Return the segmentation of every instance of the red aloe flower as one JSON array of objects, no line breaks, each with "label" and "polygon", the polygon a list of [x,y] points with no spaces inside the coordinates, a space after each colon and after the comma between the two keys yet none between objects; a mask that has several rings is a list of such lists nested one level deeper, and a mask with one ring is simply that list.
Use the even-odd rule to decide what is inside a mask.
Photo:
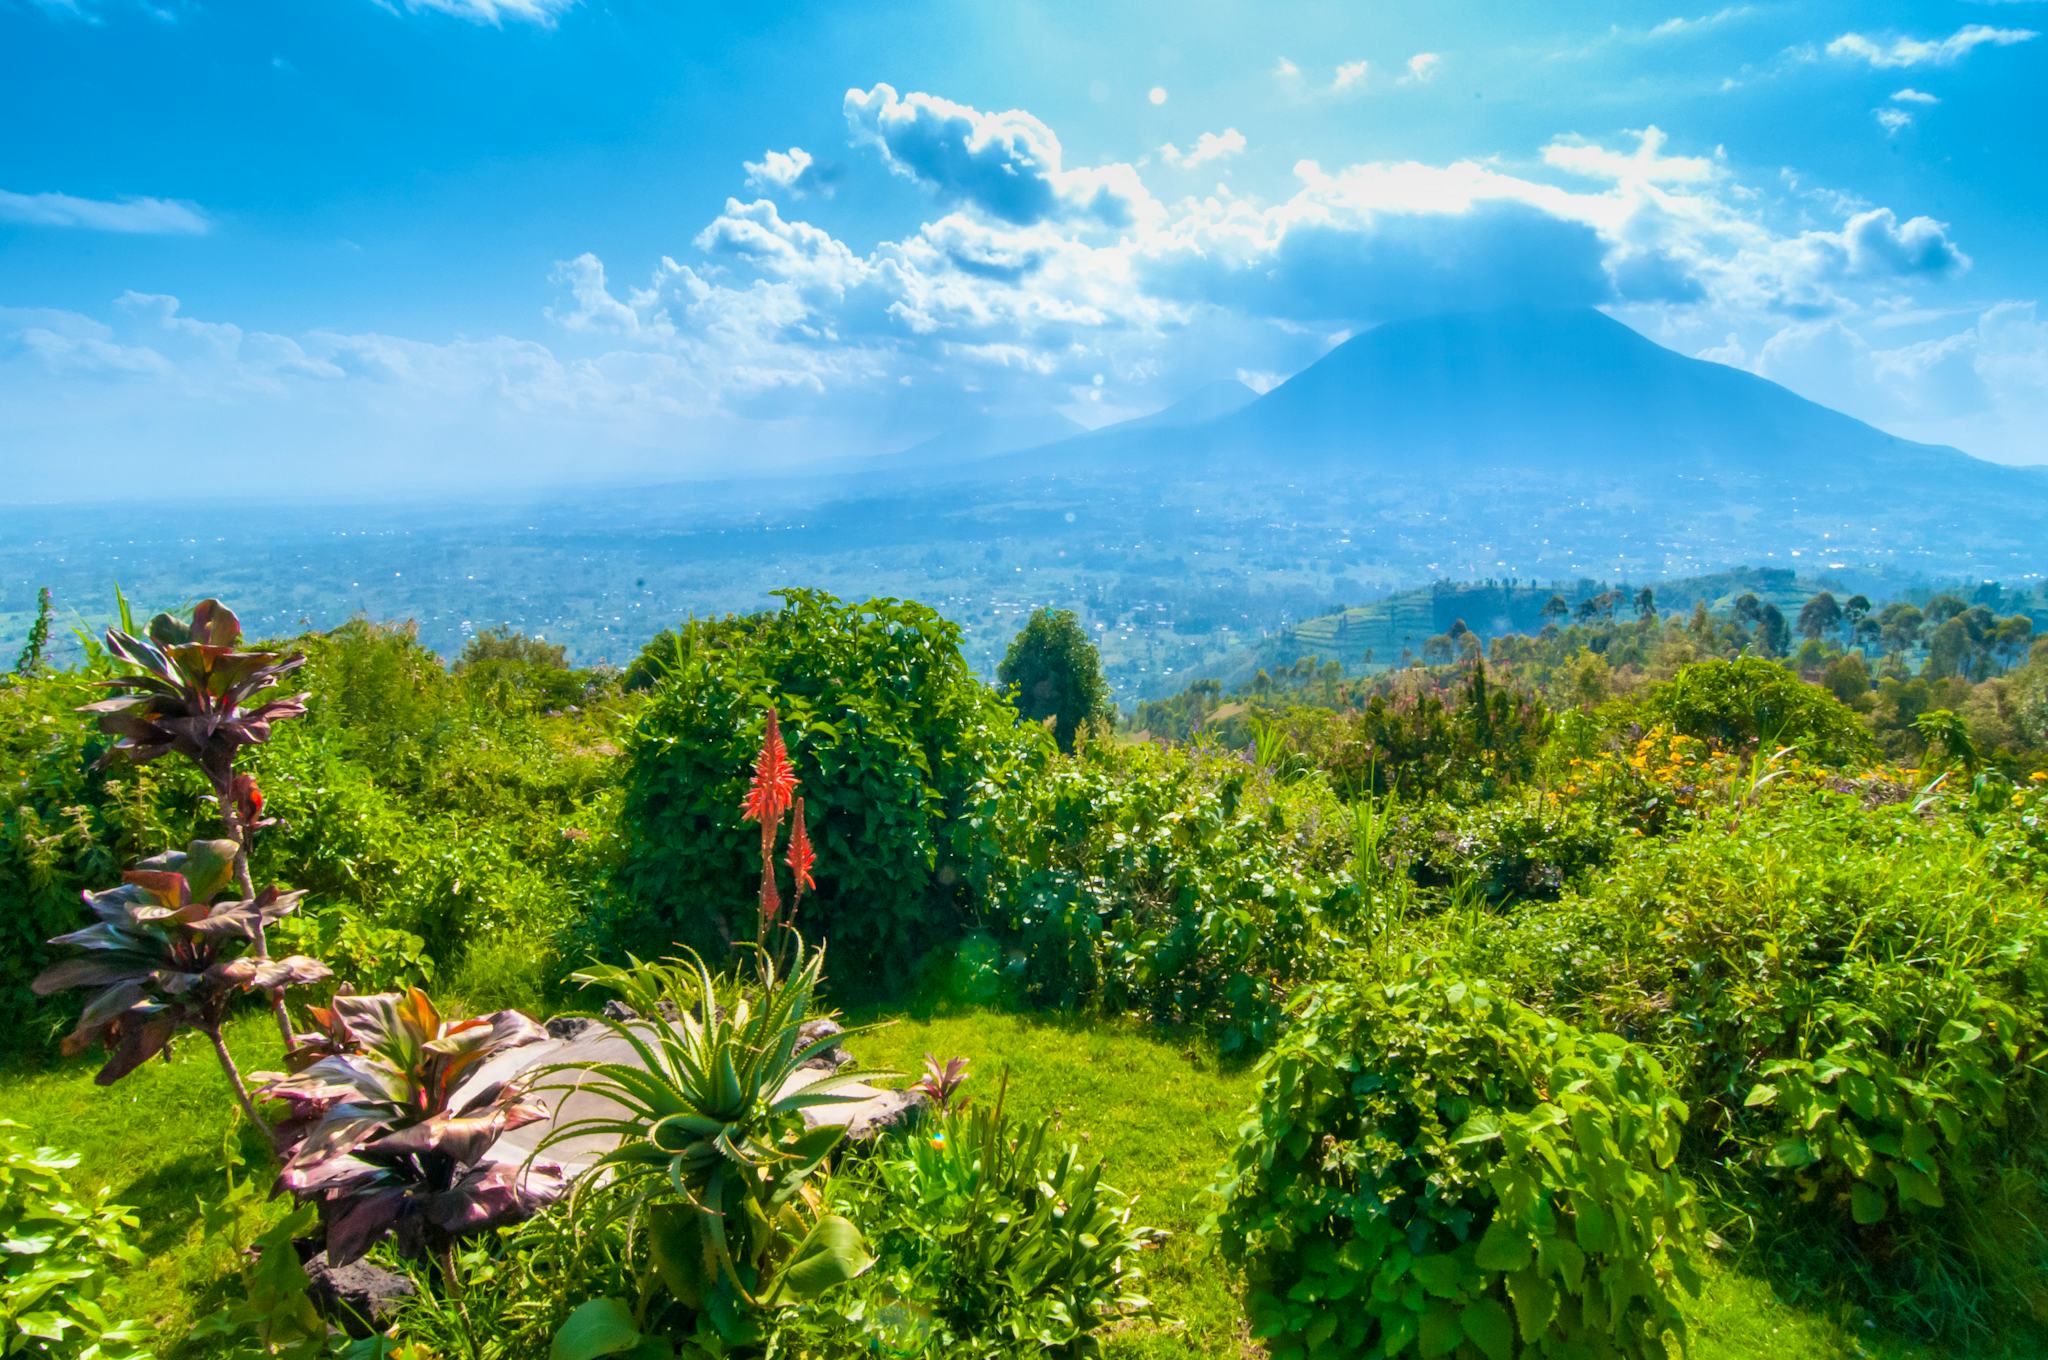
[{"label": "red aloe flower", "polygon": [[795,799],[793,827],[786,861],[792,872],[796,902],[800,902],[804,891],[816,889],[811,872],[816,858],[806,827],[803,799],[799,796]]},{"label": "red aloe flower", "polygon": [[780,819],[790,806],[797,783],[780,730],[777,710],[771,706],[767,711],[766,729],[748,792],[742,803],[743,819],[759,822],[766,829],[779,825]]}]

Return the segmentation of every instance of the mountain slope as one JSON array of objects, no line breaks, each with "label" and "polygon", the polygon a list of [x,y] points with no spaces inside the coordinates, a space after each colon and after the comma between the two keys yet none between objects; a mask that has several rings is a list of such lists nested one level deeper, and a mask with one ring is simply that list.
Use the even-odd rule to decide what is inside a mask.
[{"label": "mountain slope", "polygon": [[1675,353],[1594,309],[1476,312],[1391,322],[1351,338],[1278,387],[1234,411],[1177,428],[1132,421],[1003,461],[1017,467],[1114,467],[1176,476],[1208,470],[1261,479],[1304,469],[1435,477],[1500,470],[1568,483],[1592,479],[1654,484],[1729,478],[1799,486],[1814,493],[1938,476],[1956,488],[1980,492],[2013,486],[2048,495],[2048,475],[1981,462],[1952,449],[1902,440],[1745,371]]}]

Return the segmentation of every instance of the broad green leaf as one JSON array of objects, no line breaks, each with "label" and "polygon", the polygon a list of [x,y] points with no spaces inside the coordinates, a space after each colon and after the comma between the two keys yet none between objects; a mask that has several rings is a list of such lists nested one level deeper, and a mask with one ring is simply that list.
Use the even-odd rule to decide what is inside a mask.
[{"label": "broad green leaf", "polygon": [[1491,1360],[1511,1360],[1514,1348],[1514,1329],[1506,1309],[1494,1298],[1482,1298],[1465,1306],[1458,1317],[1465,1335]]},{"label": "broad green leaf", "polygon": [[615,1298],[600,1298],[584,1303],[573,1311],[555,1335],[550,1350],[550,1360],[597,1360],[601,1357],[622,1354],[641,1343],[642,1335],[625,1303]]}]

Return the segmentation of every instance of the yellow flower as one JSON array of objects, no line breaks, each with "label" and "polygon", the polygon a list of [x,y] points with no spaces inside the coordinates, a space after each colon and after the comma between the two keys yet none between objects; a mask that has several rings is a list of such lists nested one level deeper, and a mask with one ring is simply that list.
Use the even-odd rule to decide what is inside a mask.
[{"label": "yellow flower", "polygon": [[2032,773],[2029,777],[2030,782],[2039,783],[2048,782],[2048,771],[2037,771]]}]

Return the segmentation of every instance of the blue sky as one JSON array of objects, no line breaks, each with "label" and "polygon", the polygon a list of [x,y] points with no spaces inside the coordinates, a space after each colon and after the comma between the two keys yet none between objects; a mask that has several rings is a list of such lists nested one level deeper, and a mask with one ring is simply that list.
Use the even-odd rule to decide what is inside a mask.
[{"label": "blue sky", "polygon": [[0,304],[0,457],[22,496],[80,497],[188,459],[225,457],[270,488],[328,489],[690,474],[886,450],[978,416],[1059,410],[1090,425],[1146,412],[1220,376],[1268,386],[1377,320],[1443,308],[1527,302],[1598,304],[1674,349],[1748,367],[1896,432],[2012,462],[2048,462],[2048,261],[2043,254],[2048,3],[1479,4],[905,4],[689,7],[647,0],[0,0]]}]

